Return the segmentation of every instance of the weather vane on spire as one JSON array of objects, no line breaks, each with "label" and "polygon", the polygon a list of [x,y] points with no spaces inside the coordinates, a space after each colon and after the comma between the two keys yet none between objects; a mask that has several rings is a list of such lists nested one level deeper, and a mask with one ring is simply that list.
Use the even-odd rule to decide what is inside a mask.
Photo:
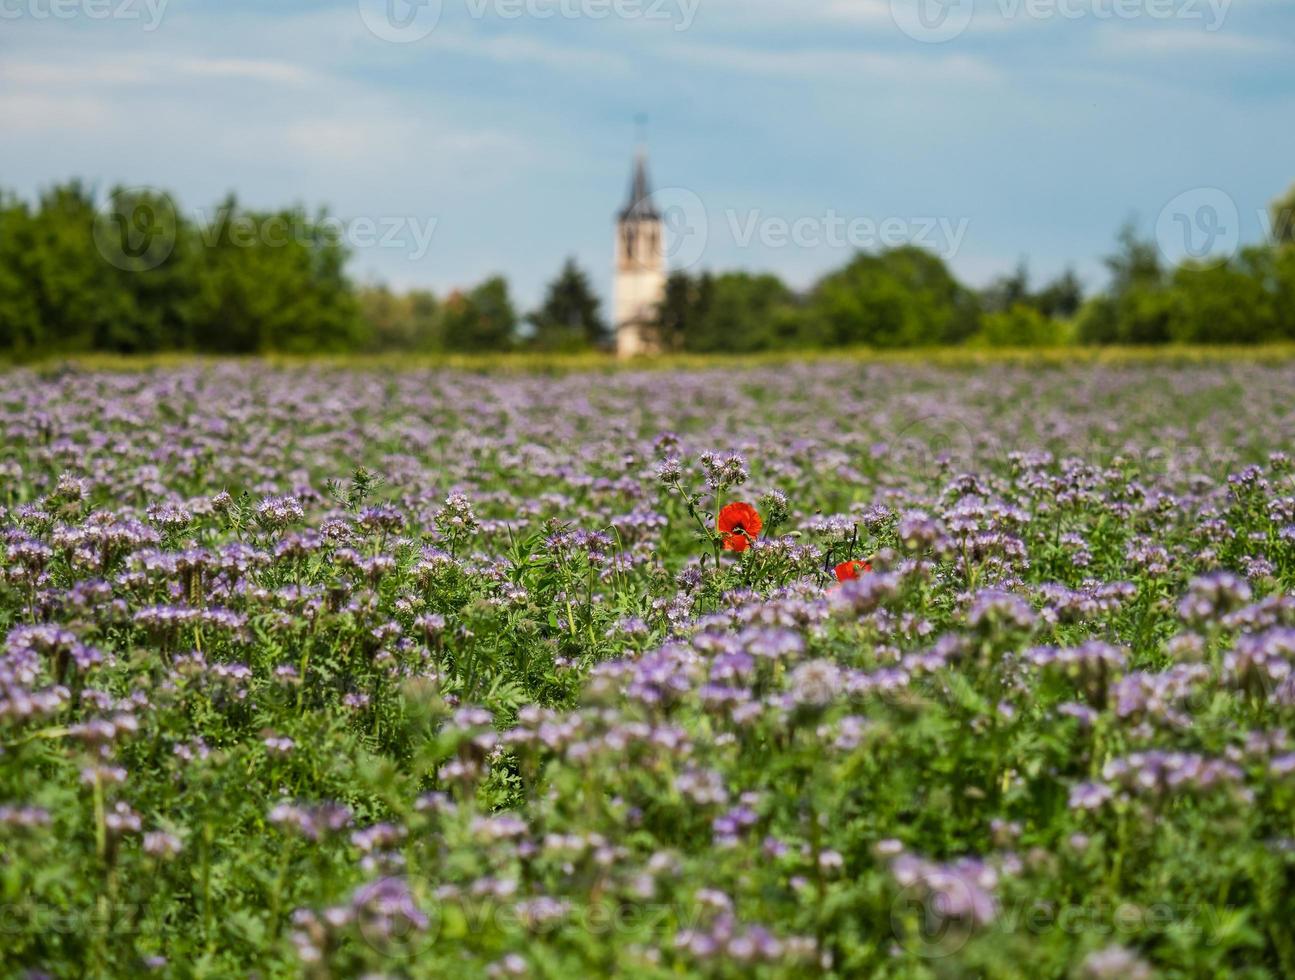
[{"label": "weather vane on spire", "polygon": [[637,144],[641,146],[646,144],[646,134],[649,118],[646,113],[640,112],[634,116],[636,139]]}]

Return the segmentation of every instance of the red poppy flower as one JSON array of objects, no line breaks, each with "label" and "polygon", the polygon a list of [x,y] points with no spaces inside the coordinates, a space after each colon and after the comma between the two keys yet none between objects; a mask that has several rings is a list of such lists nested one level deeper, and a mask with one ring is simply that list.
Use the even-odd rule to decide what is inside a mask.
[{"label": "red poppy flower", "polygon": [[758,537],[763,526],[761,517],[756,509],[747,502],[735,502],[722,507],[718,519],[718,529],[723,536],[723,549],[741,552],[745,551],[753,540]]},{"label": "red poppy flower", "polygon": [[858,578],[862,575],[872,571],[872,567],[869,562],[858,560],[849,560],[835,566],[835,578],[840,582]]}]

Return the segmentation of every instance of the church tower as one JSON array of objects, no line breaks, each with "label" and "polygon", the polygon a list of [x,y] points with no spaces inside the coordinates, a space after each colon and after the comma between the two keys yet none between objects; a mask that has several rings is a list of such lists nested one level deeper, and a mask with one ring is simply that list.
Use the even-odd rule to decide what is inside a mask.
[{"label": "church tower", "polygon": [[661,344],[654,327],[657,308],[664,296],[666,281],[662,218],[652,202],[646,167],[646,152],[641,146],[636,155],[628,202],[618,215],[614,253],[615,269],[613,303],[617,355],[622,358],[660,353]]}]

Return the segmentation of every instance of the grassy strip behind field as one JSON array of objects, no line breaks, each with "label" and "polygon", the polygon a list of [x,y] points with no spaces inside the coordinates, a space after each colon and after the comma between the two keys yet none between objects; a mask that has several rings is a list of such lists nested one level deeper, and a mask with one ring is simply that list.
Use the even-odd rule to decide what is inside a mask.
[{"label": "grassy strip behind field", "polygon": [[8,368],[24,367],[44,373],[70,369],[92,371],[146,371],[191,366],[254,362],[285,368],[324,368],[396,371],[443,369],[485,373],[530,373],[615,372],[627,370],[695,370],[755,367],[800,363],[835,362],[922,364],[951,368],[971,368],[999,364],[1058,367],[1080,363],[1107,365],[1175,365],[1227,362],[1277,363],[1295,360],[1295,343],[1256,345],[1190,345],[1021,348],[996,348],[944,347],[885,350],[863,348],[805,351],[782,351],[728,356],[717,354],[678,354],[621,361],[605,353],[589,352],[571,354],[520,352],[483,354],[403,353],[328,355],[267,354],[254,357],[217,357],[178,352],[141,355],[83,354],[48,357],[25,365],[0,364]]}]

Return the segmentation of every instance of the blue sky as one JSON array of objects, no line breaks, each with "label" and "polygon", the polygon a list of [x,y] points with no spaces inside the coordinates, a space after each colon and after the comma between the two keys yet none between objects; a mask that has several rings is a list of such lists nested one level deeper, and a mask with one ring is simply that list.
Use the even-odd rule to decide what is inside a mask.
[{"label": "blue sky", "polygon": [[853,247],[905,235],[942,251],[962,278],[981,285],[1026,257],[1038,278],[1072,265],[1094,286],[1119,224],[1134,215],[1148,234],[1166,225],[1166,204],[1205,197],[1235,207],[1234,237],[1253,242],[1264,234],[1259,212],[1295,180],[1295,3],[1285,0],[457,0],[338,2],[206,0],[0,0],[0,186],[27,196],[65,177],[168,189],[192,213],[232,190],[251,206],[324,205],[357,230],[356,278],[444,290],[502,272],[522,305],[532,304],[566,255],[575,255],[607,295],[614,212],[626,193],[638,112],[648,114],[652,177],[681,230],[675,265],[775,271],[799,288],[848,259]]}]

